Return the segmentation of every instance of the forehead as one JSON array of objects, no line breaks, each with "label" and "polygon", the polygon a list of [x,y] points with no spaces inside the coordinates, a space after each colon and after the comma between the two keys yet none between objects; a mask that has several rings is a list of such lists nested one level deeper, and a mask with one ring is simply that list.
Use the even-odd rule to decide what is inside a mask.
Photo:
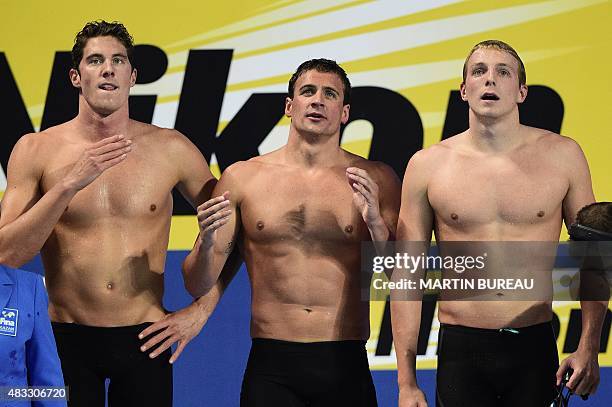
[{"label": "forehead", "polygon": [[295,88],[298,89],[306,85],[314,85],[318,87],[328,87],[332,88],[336,90],[341,94],[343,90],[343,85],[342,81],[338,75],[332,72],[320,72],[316,70],[309,70],[300,75],[296,81]]},{"label": "forehead", "polygon": [[481,63],[488,65],[506,64],[512,67],[516,70],[518,70],[518,62],[512,55],[505,51],[492,48],[480,48],[473,53],[470,57],[468,61],[468,66],[470,66]]},{"label": "forehead", "polygon": [[110,36],[102,36],[88,39],[83,50],[83,56],[85,57],[92,54],[106,54],[110,55],[117,54],[122,54],[126,55],[127,51],[125,47],[119,40],[114,37]]}]

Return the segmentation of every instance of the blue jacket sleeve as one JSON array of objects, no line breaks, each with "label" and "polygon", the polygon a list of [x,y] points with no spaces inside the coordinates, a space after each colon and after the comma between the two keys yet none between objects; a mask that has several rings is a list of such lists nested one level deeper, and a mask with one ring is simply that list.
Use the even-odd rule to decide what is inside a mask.
[{"label": "blue jacket sleeve", "polygon": [[[48,313],[48,300],[45,288],[42,279],[37,275],[35,289],[34,324],[32,336],[26,343],[26,358],[29,386],[45,386],[64,387],[64,382],[60,363]],[[56,400],[52,401],[42,400],[32,402],[32,407],[51,407],[66,406],[66,400]]]}]

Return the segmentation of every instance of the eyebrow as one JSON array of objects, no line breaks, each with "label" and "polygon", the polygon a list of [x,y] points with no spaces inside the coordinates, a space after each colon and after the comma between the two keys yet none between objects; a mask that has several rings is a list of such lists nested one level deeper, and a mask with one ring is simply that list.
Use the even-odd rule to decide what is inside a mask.
[{"label": "eyebrow", "polygon": [[[300,93],[302,90],[316,89],[316,86],[312,84],[306,84],[299,88]],[[339,91],[332,87],[326,86],[324,86],[323,89],[326,90],[330,90],[336,94],[339,95]]]},{"label": "eyebrow", "polygon": [[[499,63],[494,66],[497,68],[502,67],[506,67],[511,69],[513,68],[510,64],[504,63]],[[472,65],[472,68],[479,67],[487,67],[487,65],[483,62],[479,62]]]},{"label": "eyebrow", "polygon": [[[92,58],[104,58],[104,55],[103,55],[99,53],[95,53],[90,55],[89,55],[85,58],[88,60]],[[118,57],[127,58],[127,55],[122,53],[116,53],[112,55],[111,58]]]}]

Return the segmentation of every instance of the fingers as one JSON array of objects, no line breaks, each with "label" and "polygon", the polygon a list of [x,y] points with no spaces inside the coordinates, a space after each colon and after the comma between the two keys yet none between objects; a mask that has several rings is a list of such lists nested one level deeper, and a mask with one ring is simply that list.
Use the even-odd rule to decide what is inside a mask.
[{"label": "fingers", "polygon": [[593,388],[597,388],[597,383],[599,380],[595,373],[590,369],[583,369],[580,379],[577,383],[574,392],[579,395],[586,395],[594,393]]},{"label": "fingers", "polygon": [[[172,335],[167,328],[162,330],[140,347],[141,352],[145,352],[152,348],[170,336]],[[161,354],[160,348],[162,347],[157,347],[149,356],[152,358],[156,357],[160,352]]]},{"label": "fingers", "polygon": [[223,194],[217,197],[211,199],[207,201],[200,205],[197,209],[198,213],[203,212],[210,208],[219,204],[227,201],[229,203],[228,198],[229,200],[229,191],[225,191]]},{"label": "fingers", "polygon": [[212,199],[199,206],[197,216],[201,232],[209,234],[213,232],[228,222],[232,213],[232,209],[226,209],[230,207],[229,192],[225,191],[223,195]]},{"label": "fingers", "polygon": [[159,331],[167,326],[165,319],[156,322],[149,326],[145,329],[139,333],[138,338],[141,340],[155,332]]},{"label": "fingers", "polygon": [[224,225],[229,222],[229,217],[232,211],[226,211],[219,214],[215,215],[215,217],[221,217],[216,220],[211,220],[212,218],[208,219],[200,224],[201,230],[203,233],[210,234]]},{"label": "fingers", "polygon": [[101,166],[102,170],[105,170],[123,161],[127,156],[127,154],[122,154],[122,155],[113,159],[107,161]]},{"label": "fingers", "polygon": [[148,356],[152,359],[158,356],[166,350],[171,347],[171,345],[177,341],[179,339],[172,336],[171,337],[168,333],[168,336],[166,340],[158,347],[152,352]]},{"label": "fingers", "polygon": [[120,136],[112,136],[104,139],[94,144],[88,151],[92,156],[99,156],[106,153],[127,147],[131,146],[133,140],[127,140],[122,137],[118,139],[116,138]]},{"label": "fingers", "polygon": [[584,370],[580,369],[575,369],[572,374],[569,381],[567,382],[566,387],[570,389],[573,393],[575,393],[579,394],[577,390],[578,390],[579,385],[580,386],[584,376]]},{"label": "fingers", "polygon": [[569,363],[569,359],[564,359],[566,360],[563,360],[558,369],[556,373],[556,384],[558,387],[561,383],[563,376],[568,368]]},{"label": "fingers", "polygon": [[128,145],[128,146],[105,153],[92,158],[96,159],[99,163],[104,163],[115,158],[119,157],[123,155],[127,155],[127,153],[131,151],[131,146]]},{"label": "fingers", "polygon": [[201,208],[209,202],[214,200],[218,200],[220,198],[214,198],[214,199],[206,202],[199,207],[198,208],[197,217],[199,221],[202,221],[230,206],[230,200],[224,199],[206,208]]},{"label": "fingers", "polygon": [[349,167],[346,171],[347,177],[351,180],[358,183],[363,185],[366,189],[374,194],[378,194],[378,186],[376,182],[370,176],[367,171],[357,168],[353,167]]},{"label": "fingers", "polygon": [[169,363],[173,363],[177,360],[189,341],[187,340],[180,340],[178,344],[177,348],[170,358]]}]

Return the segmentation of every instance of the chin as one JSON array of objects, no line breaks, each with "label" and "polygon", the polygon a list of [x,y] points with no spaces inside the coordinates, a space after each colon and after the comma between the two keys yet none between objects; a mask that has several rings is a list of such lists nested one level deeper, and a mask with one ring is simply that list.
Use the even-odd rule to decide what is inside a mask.
[{"label": "chin", "polygon": [[104,116],[108,116],[117,111],[119,107],[108,105],[99,105],[97,106],[92,106],[93,110],[98,114]]}]

